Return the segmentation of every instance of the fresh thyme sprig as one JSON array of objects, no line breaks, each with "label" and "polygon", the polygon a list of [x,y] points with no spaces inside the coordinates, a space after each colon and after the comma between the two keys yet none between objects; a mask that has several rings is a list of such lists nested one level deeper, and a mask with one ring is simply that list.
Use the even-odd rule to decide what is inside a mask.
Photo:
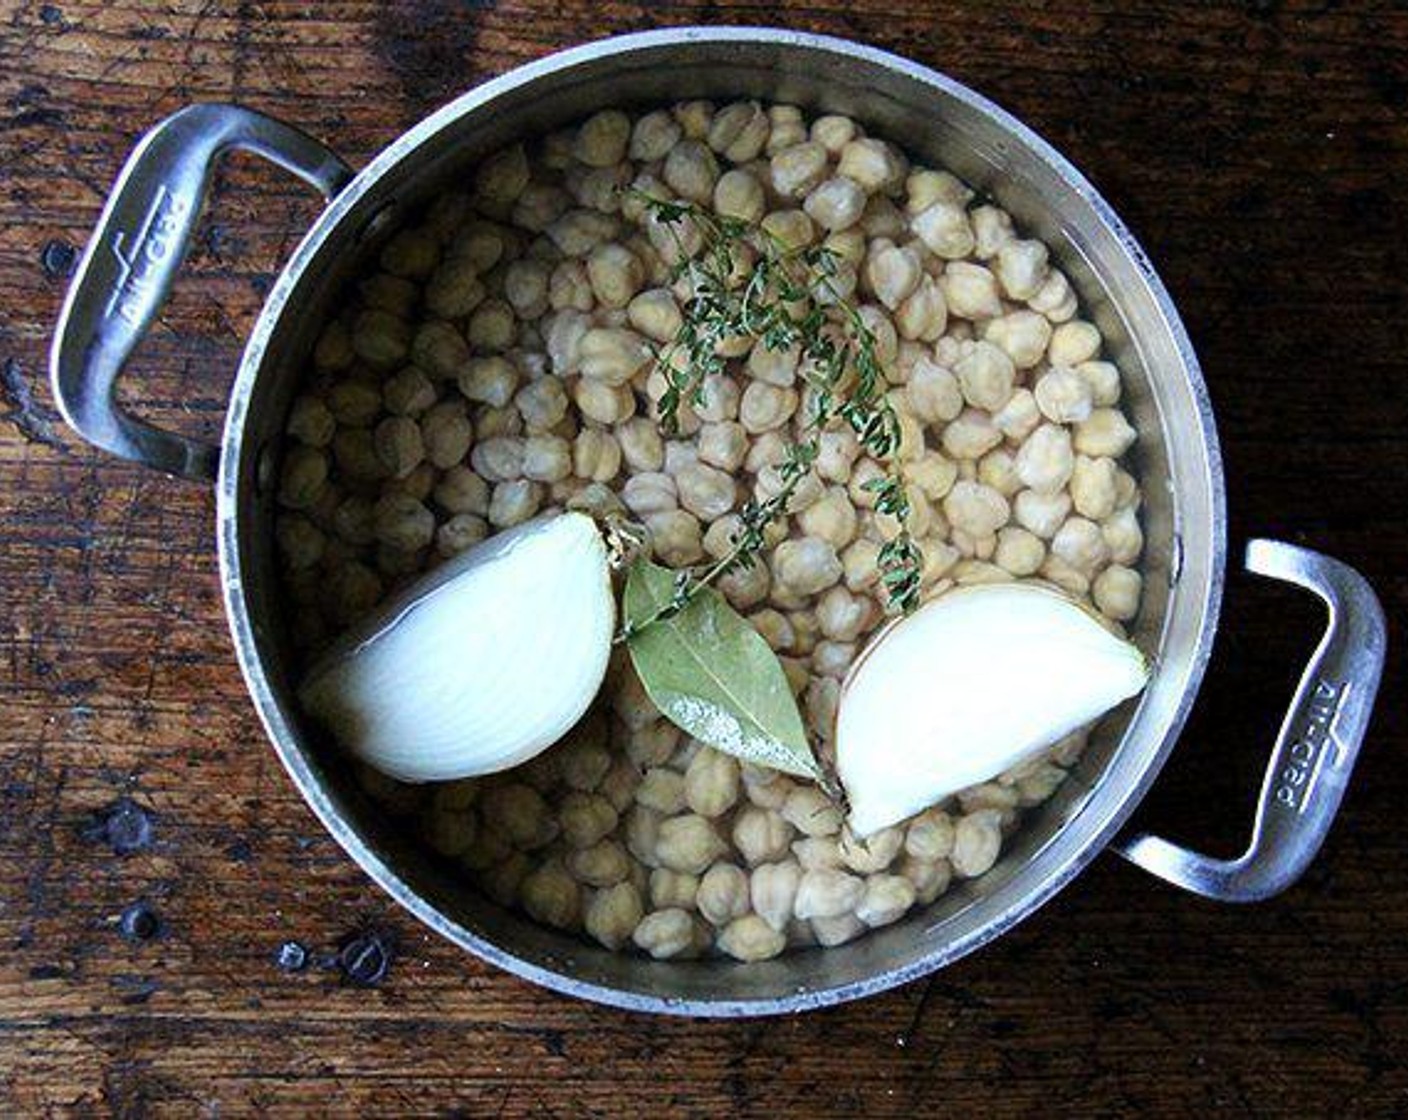
[{"label": "fresh thyme sprig", "polygon": [[906,526],[910,506],[895,457],[901,437],[898,418],[889,402],[874,335],[861,314],[837,286],[839,255],[827,246],[790,246],[764,227],[718,214],[687,201],[661,199],[633,187],[630,193],[671,236],[677,253],[671,280],[686,280],[689,293],[675,338],[655,351],[656,368],[667,382],[658,404],[660,425],[667,435],[678,432],[680,408],[687,403],[702,407],[708,377],[726,372],[725,344],[739,338],[755,339],[772,352],[798,348],[800,377],[812,391],[810,413],[797,440],[788,444],[778,468],[779,490],[768,499],[751,499],[742,505],[730,552],[709,566],[680,571],[672,601],[656,615],[629,626],[623,637],[685,608],[700,589],[726,574],[752,565],[766,545],[766,529],[782,515],[819,455],[821,434],[837,420],[849,426],[868,455],[889,462],[889,474],[863,484],[875,497],[875,512],[895,517],[900,531],[879,550],[878,563],[891,608],[910,611],[919,601],[921,555]]}]

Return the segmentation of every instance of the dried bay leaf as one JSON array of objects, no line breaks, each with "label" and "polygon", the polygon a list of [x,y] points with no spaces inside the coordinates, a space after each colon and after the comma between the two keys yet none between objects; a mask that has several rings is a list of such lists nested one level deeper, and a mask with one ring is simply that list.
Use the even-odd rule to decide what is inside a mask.
[{"label": "dried bay leaf", "polygon": [[630,635],[627,644],[635,670],[652,701],[668,719],[702,742],[738,758],[795,775],[818,779],[823,776],[809,745],[797,705],[778,658],[759,633],[712,588],[702,588],[680,612],[657,618],[675,599],[676,573],[640,558],[629,570],[624,597],[624,612]]}]

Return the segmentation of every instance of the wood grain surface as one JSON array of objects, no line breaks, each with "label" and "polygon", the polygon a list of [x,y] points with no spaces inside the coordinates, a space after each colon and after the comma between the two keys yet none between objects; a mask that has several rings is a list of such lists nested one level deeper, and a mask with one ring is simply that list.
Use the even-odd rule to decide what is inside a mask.
[{"label": "wood grain surface", "polygon": [[[1408,17],[1400,5],[1313,3],[938,3],[892,0],[688,4],[165,0],[161,3],[0,0],[0,1115],[908,1116],[1384,1116],[1408,1114],[1408,778],[1402,647],[1408,591]],[[1362,568],[1383,595],[1395,642],[1375,723],[1340,819],[1311,874],[1284,897],[1259,907],[1227,908],[1182,895],[1109,857],[1014,934],[927,981],[856,1005],[785,1021],[716,1023],[646,1020],[561,999],[488,967],[429,935],[389,903],[322,832],[267,748],[237,673],[219,606],[211,493],[94,453],[60,423],[45,381],[45,351],[68,274],[119,166],[142,129],[193,99],[238,100],[318,134],[357,166],[438,103],[494,73],[594,36],[656,25],[765,21],[859,38],[945,70],[1028,120],[1090,175],[1151,250],[1200,350],[1225,442],[1233,546],[1260,532],[1318,546]],[[317,209],[307,191],[269,167],[236,157],[221,167],[186,275],[124,385],[139,410],[186,432],[216,434],[233,365],[271,277]],[[1234,575],[1212,672],[1191,727],[1140,819],[1181,839],[1230,854],[1244,840],[1265,754],[1321,619],[1301,598]],[[278,967],[284,941],[307,946],[305,969]],[[364,950],[384,943],[395,952],[384,977]]]}]

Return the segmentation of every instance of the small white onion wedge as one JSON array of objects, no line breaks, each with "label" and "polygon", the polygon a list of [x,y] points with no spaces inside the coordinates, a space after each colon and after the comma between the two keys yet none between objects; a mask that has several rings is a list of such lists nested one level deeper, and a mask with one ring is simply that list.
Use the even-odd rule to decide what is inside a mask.
[{"label": "small white onion wedge", "polygon": [[1113,634],[1086,609],[1059,592],[1041,585],[1009,583],[967,587],[937,598],[882,631],[862,653],[843,684],[836,731],[838,769],[851,803],[850,827],[861,836],[896,823],[962,789],[990,779],[1139,692],[1148,681],[1149,665],[1137,647]]},{"label": "small white onion wedge", "polygon": [[453,779],[495,772],[520,764],[552,745],[580,719],[601,687],[610,652],[616,616],[606,546],[596,524],[585,514],[572,512],[526,523],[496,536],[454,558],[402,592],[376,616],[344,637],[312,670],[298,693],[306,710],[330,729],[341,745],[389,776],[411,782]]}]

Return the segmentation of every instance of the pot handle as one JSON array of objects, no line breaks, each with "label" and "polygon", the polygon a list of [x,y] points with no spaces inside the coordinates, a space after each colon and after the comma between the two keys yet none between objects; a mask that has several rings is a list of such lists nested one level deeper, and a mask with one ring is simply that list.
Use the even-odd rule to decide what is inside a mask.
[{"label": "pot handle", "polygon": [[1327,629],[1307,666],[1281,729],[1265,777],[1248,850],[1236,860],[1219,860],[1186,849],[1161,838],[1141,833],[1119,838],[1113,847],[1125,858],[1164,880],[1220,902],[1255,902],[1285,891],[1304,873],[1322,845],[1337,812],[1366,731],[1385,658],[1386,634],[1383,610],[1365,578],[1342,562],[1287,543],[1253,539],[1247,546],[1245,561],[1247,571],[1303,586],[1325,601],[1329,612]]},{"label": "pot handle", "polygon": [[351,169],[326,147],[291,126],[234,105],[206,103],[183,108],[150,130],[136,146],[116,181],[69,288],[53,342],[50,365],[54,395],[64,419],[88,441],[118,455],[188,479],[213,480],[218,470],[219,446],[161,430],[126,413],[115,399],[116,382],[125,364],[155,318],[172,285],[198,221],[214,162],[231,148],[253,152],[299,176],[331,199],[352,177]]}]

